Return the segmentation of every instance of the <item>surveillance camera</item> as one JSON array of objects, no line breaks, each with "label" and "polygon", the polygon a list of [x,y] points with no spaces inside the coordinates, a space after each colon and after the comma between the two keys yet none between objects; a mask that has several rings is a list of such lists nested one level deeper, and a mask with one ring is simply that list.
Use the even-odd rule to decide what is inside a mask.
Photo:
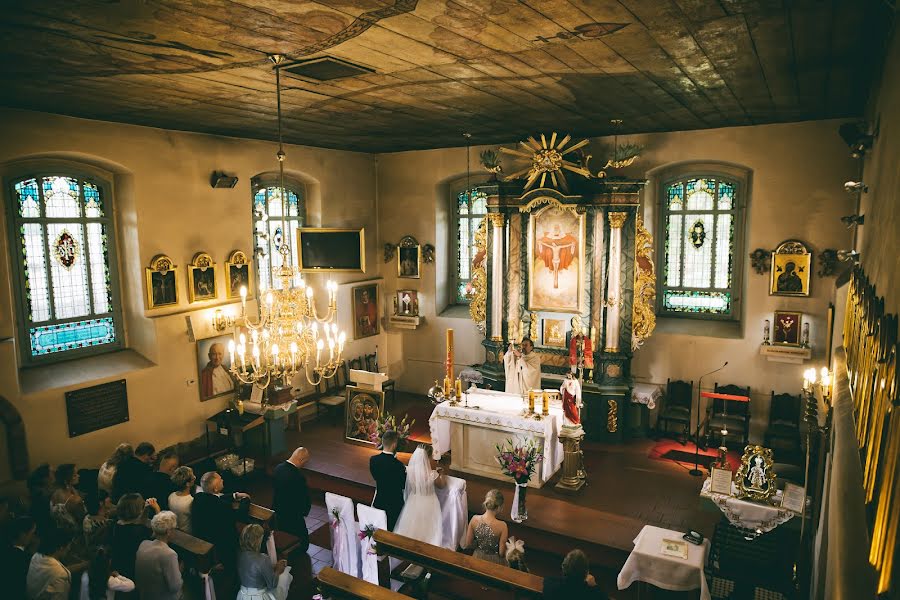
[{"label": "surveillance camera", "polygon": [[849,193],[857,192],[868,193],[868,186],[862,182],[847,181],[844,185],[844,189]]}]

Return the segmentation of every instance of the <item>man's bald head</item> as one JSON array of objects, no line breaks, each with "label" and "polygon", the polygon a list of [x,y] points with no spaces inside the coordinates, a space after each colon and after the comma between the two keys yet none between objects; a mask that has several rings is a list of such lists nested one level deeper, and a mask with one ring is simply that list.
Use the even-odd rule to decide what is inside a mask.
[{"label": "man's bald head", "polygon": [[209,361],[212,366],[215,367],[222,365],[225,354],[225,349],[223,344],[216,342],[211,345],[208,352]]},{"label": "man's bald head", "polygon": [[304,447],[299,447],[295,449],[288,461],[298,468],[303,466],[302,465],[309,460],[310,455],[309,451]]}]

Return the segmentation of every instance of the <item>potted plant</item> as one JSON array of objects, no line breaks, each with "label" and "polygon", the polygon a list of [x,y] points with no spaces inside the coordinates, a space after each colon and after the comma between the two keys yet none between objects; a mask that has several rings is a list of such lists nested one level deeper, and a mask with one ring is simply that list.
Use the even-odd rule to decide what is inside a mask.
[{"label": "potted plant", "polygon": [[503,445],[497,445],[497,460],[504,474],[513,478],[516,484],[516,488],[511,509],[511,518],[518,523],[527,519],[527,508],[526,504],[527,484],[543,457],[537,446],[531,441],[518,445],[514,444],[510,439]]}]

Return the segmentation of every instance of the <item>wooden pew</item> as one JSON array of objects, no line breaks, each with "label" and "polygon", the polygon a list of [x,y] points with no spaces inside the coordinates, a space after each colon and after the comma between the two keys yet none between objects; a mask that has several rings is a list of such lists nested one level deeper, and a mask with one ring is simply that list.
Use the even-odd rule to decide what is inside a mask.
[{"label": "wooden pew", "polygon": [[170,533],[170,545],[188,565],[195,567],[198,572],[204,573],[208,573],[214,565],[214,548],[213,544],[180,530],[176,529]]},{"label": "wooden pew", "polygon": [[407,561],[433,571],[475,582],[488,587],[512,592],[518,597],[540,597],[542,593],[543,581],[541,577],[478,559],[471,556],[422,542],[384,530],[376,530],[374,537],[379,554],[384,554]]},{"label": "wooden pew", "polygon": [[318,577],[319,587],[324,594],[329,597],[343,599],[394,600],[408,599],[410,597],[391,591],[390,589],[378,586],[361,579],[346,574],[327,566],[319,572]]}]

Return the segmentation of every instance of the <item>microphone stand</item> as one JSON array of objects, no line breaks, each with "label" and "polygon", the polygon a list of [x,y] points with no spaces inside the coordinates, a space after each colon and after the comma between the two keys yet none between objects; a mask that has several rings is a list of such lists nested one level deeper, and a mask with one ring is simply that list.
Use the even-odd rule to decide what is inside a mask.
[{"label": "microphone stand", "polygon": [[701,375],[698,382],[697,403],[697,424],[695,430],[695,464],[693,469],[689,470],[689,474],[693,476],[701,476],[703,475],[702,471],[698,468],[699,460],[699,441],[700,419],[700,412],[701,408],[700,404],[701,398],[702,382],[703,378],[707,376],[715,373],[723,369],[729,364],[727,360],[722,366],[710,372]]}]

